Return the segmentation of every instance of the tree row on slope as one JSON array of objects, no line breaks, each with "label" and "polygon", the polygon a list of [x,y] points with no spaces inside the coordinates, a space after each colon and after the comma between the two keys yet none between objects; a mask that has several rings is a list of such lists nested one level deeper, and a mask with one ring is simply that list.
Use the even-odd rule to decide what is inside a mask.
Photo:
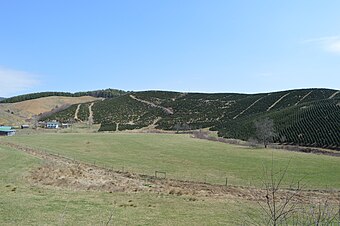
[{"label": "tree row on slope", "polygon": [[101,123],[102,126],[101,131],[104,127],[107,128],[112,128],[109,130],[117,130],[115,125],[119,125],[118,129],[121,130],[137,129],[151,125],[157,118],[166,115],[161,109],[153,107],[147,104],[138,101],[133,99],[129,95],[125,95],[119,97],[98,102],[93,106],[94,120],[95,123]]}]

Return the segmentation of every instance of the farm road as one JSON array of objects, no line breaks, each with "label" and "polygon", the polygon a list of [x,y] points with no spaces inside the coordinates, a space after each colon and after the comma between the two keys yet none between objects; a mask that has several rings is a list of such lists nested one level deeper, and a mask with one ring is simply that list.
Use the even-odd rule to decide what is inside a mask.
[{"label": "farm road", "polygon": [[89,117],[88,118],[89,124],[93,124],[93,113],[92,108],[94,104],[95,103],[91,103],[89,106]]},{"label": "farm road", "polygon": [[78,117],[78,115],[81,104],[78,104],[77,109],[76,108],[74,119],[77,121],[81,121]]}]

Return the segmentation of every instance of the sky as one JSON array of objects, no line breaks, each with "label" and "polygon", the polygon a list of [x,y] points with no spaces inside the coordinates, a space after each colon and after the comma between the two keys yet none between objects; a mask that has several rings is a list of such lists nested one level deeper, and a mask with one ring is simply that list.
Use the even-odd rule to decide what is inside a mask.
[{"label": "sky", "polygon": [[340,89],[340,0],[287,0],[283,1],[265,0],[115,0],[60,0],[56,1],[32,0],[28,1],[16,0],[0,0],[0,96],[7,97],[31,92],[54,91],[72,92],[112,88],[127,90],[168,90],[188,92],[226,92],[253,93],[302,88],[325,88]]}]

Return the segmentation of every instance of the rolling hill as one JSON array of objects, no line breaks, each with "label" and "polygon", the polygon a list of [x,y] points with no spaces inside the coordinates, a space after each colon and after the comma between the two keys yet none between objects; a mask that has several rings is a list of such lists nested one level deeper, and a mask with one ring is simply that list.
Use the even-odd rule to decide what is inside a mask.
[{"label": "rolling hill", "polygon": [[[255,136],[254,121],[263,118],[268,117],[274,120],[277,135],[274,140],[279,143],[340,149],[340,94],[339,90],[323,89],[299,89],[276,92],[255,94],[221,93],[212,94],[200,93],[186,93],[159,91],[130,92],[125,94],[93,103],[93,109],[94,123],[101,124],[100,131],[111,131],[137,129],[149,127],[165,130],[194,129],[207,128],[218,132],[219,136],[247,140]],[[45,119],[56,119],[62,121],[70,121],[75,114],[77,107],[73,106],[65,110],[51,116]],[[84,114],[85,121],[88,114],[85,109],[82,114]]]},{"label": "rolling hill", "polygon": [[[150,128],[164,130],[194,130],[204,128],[208,128],[213,131],[217,131],[219,136],[229,138],[247,140],[255,136],[254,121],[264,118],[271,118],[274,122],[277,135],[274,139],[277,143],[329,148],[340,150],[340,91],[330,89],[298,89],[277,92],[253,94],[227,93],[186,93],[161,91],[124,92],[99,101],[95,98],[74,102],[68,102],[71,106],[54,114],[46,116],[43,120],[50,120],[54,119],[63,122],[72,122],[76,119],[80,121],[87,121],[90,115],[90,104],[94,123],[101,124],[100,131],[117,131]],[[37,106],[27,101],[12,104],[12,109],[20,108],[25,110],[25,114],[17,114],[23,118],[53,109],[56,105],[62,105],[53,101],[51,105],[45,102],[46,98],[35,99]],[[56,97],[60,100],[67,97]]]}]

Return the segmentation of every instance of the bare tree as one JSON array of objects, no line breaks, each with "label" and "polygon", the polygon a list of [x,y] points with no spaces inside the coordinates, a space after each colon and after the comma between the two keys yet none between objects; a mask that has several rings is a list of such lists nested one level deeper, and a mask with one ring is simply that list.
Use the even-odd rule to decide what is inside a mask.
[{"label": "bare tree", "polygon": [[274,123],[272,119],[266,118],[263,119],[255,121],[256,136],[259,142],[264,144],[265,148],[267,148],[267,145],[271,142],[272,142],[275,135],[276,135],[274,127]]},{"label": "bare tree", "polygon": [[248,219],[245,220],[245,225],[268,225],[275,226],[292,225],[296,226],[303,225],[340,225],[340,195],[338,199],[338,203],[328,200],[329,197],[318,199],[316,203],[312,201],[313,197],[310,197],[310,200],[304,203],[300,198],[303,193],[302,188],[306,186],[302,184],[303,178],[294,181],[288,174],[288,169],[290,164],[290,160],[285,167],[278,169],[274,169],[274,162],[272,156],[272,162],[271,167],[263,166],[263,174],[260,180],[264,190],[258,194],[257,203],[260,208],[260,218],[256,219],[248,215]]},{"label": "bare tree", "polygon": [[295,197],[298,196],[301,191],[300,180],[295,183],[291,182],[290,187],[294,188],[291,190],[287,190],[283,191],[282,189],[285,178],[286,177],[290,162],[283,168],[275,171],[273,162],[272,158],[272,164],[271,168],[263,167],[263,177],[261,178],[261,182],[264,187],[265,195],[265,202],[261,203],[259,200],[258,203],[263,213],[263,217],[266,225],[271,225],[275,226],[284,224],[293,214],[297,212],[299,203],[295,199]]}]

